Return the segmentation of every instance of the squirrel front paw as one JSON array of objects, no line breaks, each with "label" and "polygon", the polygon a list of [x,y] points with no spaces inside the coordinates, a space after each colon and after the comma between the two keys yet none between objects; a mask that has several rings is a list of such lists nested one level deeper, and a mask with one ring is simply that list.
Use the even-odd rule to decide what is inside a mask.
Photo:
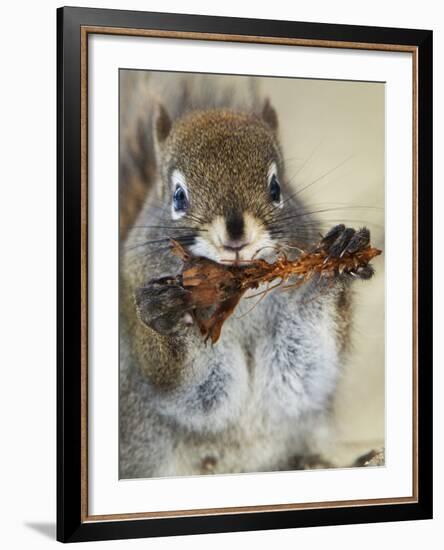
[{"label": "squirrel front paw", "polygon": [[[367,248],[370,243],[370,232],[366,227],[362,228],[357,231],[352,228],[346,228],[344,224],[340,224],[335,226],[325,235],[321,241],[320,246],[327,254],[329,258],[341,258],[348,254],[353,254]],[[343,273],[343,276],[348,277],[357,278],[365,280],[369,279],[374,275],[374,270],[372,266],[368,264],[359,267],[352,271]]]},{"label": "squirrel front paw", "polygon": [[165,284],[165,280],[159,279],[148,282],[147,285],[136,290],[135,295],[135,299],[136,307],[139,319],[146,325],[162,335],[171,335],[177,332],[182,328],[193,323],[193,319],[190,312],[190,293],[182,287],[176,284]]}]

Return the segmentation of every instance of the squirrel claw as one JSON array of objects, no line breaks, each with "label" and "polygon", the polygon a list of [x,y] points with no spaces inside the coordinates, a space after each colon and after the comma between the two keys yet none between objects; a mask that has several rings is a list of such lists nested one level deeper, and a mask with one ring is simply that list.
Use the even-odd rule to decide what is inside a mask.
[{"label": "squirrel claw", "polygon": [[188,318],[191,318],[192,324],[193,320],[189,312],[190,306],[189,302],[190,298],[190,293],[178,284],[162,284],[166,279],[161,279],[152,281],[145,286],[137,289],[134,296],[135,300],[137,313],[139,318],[142,323],[159,333],[165,335],[169,335],[175,333],[181,326],[190,324]]},{"label": "squirrel claw", "polygon": [[[370,243],[370,231],[364,227],[357,230],[351,228],[347,228],[342,223],[333,227],[325,236],[318,247],[326,253],[324,264],[333,258],[340,259],[350,256],[369,247]],[[365,265],[352,270],[342,269],[338,269],[339,275],[355,279],[357,278],[365,280],[370,279],[374,273],[373,266]]]}]

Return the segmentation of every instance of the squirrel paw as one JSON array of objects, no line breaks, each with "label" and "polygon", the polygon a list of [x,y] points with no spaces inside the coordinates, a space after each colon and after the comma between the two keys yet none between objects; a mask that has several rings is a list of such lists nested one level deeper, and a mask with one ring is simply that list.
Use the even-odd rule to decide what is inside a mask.
[{"label": "squirrel paw", "polygon": [[[340,224],[335,226],[325,235],[320,244],[320,248],[327,252],[329,258],[341,258],[348,253],[353,254],[368,247],[370,243],[370,231],[364,227],[357,231],[352,228],[346,228],[344,224]],[[353,271],[343,273],[343,276],[351,279],[356,278],[366,280],[371,278],[374,273],[373,266],[369,265],[359,267]]]},{"label": "squirrel paw", "polygon": [[177,284],[165,284],[165,280],[160,279],[149,282],[147,285],[136,290],[135,295],[135,300],[137,312],[140,320],[146,325],[162,335],[171,335],[177,332],[182,328],[193,323],[193,319],[190,313],[189,298],[189,292]]}]

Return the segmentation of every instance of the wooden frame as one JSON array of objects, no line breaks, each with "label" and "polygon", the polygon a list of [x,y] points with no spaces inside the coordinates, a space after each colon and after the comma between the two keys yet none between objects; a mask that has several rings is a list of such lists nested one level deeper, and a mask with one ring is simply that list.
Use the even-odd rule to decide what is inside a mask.
[{"label": "wooden frame", "polygon": [[[432,517],[432,284],[432,187],[432,33],[428,31],[303,23],[76,8],[59,8],[58,13],[58,343],[58,499],[57,538],[63,542],[277,528],[348,523],[423,519]],[[413,233],[414,286],[413,307],[414,344],[413,393],[413,496],[405,498],[229,508],[105,516],[88,516],[87,491],[87,366],[88,360],[87,331],[87,279],[88,275],[87,252],[88,213],[87,200],[87,47],[89,34],[112,34],[275,44],[410,52],[412,56],[413,84]]]}]

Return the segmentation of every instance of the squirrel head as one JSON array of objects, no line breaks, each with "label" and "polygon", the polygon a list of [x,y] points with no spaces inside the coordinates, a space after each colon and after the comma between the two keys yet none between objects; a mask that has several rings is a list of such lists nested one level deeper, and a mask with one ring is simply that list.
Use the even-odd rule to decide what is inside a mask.
[{"label": "squirrel head", "polygon": [[190,112],[172,123],[164,107],[160,106],[154,126],[157,162],[162,183],[162,198],[168,205],[171,221],[196,229],[195,241],[189,248],[194,254],[207,257],[216,261],[237,260],[247,261],[264,255],[261,251],[277,246],[270,225],[270,220],[284,205],[285,177],[281,150],[277,138],[277,114],[267,99],[260,115],[218,109]]}]

